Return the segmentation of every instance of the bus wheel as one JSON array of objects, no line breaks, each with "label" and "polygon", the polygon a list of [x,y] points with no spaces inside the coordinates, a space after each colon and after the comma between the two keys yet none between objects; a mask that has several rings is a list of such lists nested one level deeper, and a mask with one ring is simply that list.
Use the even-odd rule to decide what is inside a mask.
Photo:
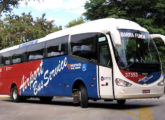
[{"label": "bus wheel", "polygon": [[124,105],[126,102],[126,100],[117,100],[118,105]]},{"label": "bus wheel", "polygon": [[11,97],[13,102],[19,102],[20,101],[20,97],[18,93],[17,87],[15,86],[11,88]]},{"label": "bus wheel", "polygon": [[83,108],[87,108],[88,106],[88,97],[86,87],[83,85],[80,86],[79,94],[80,106]]},{"label": "bus wheel", "polygon": [[40,101],[43,103],[51,102],[53,98],[54,97],[39,97]]}]

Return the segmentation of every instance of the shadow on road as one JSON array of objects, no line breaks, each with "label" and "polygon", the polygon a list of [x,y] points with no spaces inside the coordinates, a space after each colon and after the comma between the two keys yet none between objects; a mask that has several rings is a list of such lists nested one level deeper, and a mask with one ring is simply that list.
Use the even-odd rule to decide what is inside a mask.
[{"label": "shadow on road", "polygon": [[95,108],[101,108],[110,109],[123,110],[136,109],[150,107],[159,106],[159,104],[158,104],[152,105],[154,104],[150,105],[151,104],[146,105],[132,104],[119,105],[115,103],[111,103],[107,104],[103,103],[92,103],[88,105],[90,106],[88,107]]},{"label": "shadow on road", "polygon": [[[119,105],[115,102],[108,102],[100,101],[96,102],[90,101],[89,103],[89,107],[87,108],[94,108],[99,109],[97,108],[110,109],[123,110],[136,109],[149,107],[153,107],[160,106],[160,103],[158,102],[149,104],[151,103],[147,102],[149,103],[144,102],[144,104],[142,100],[138,102],[137,101],[135,102],[130,102],[132,103],[129,102],[124,105],[120,106],[122,105]],[[76,105],[73,104],[71,99],[56,99],[51,102],[43,103],[41,102],[37,99],[31,99],[24,101],[17,104],[25,103],[34,104],[49,105],[67,106],[74,107],[78,107],[80,106]],[[8,102],[12,102],[12,100],[8,99],[4,100],[0,100],[3,101]]]}]

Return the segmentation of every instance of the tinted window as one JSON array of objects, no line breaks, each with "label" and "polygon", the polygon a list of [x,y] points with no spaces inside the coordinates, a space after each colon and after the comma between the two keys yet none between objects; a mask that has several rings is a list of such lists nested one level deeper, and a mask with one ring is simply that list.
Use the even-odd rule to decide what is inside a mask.
[{"label": "tinted window", "polygon": [[0,54],[0,66],[3,66],[2,61],[2,56]]},{"label": "tinted window", "polygon": [[44,53],[45,43],[41,43],[33,45],[32,45],[27,48],[27,54],[28,54],[27,58],[30,62],[32,60],[36,60],[44,58]]},{"label": "tinted window", "polygon": [[84,58],[97,60],[97,46],[96,48],[97,40],[97,34],[95,33],[89,33],[85,34],[73,35],[71,38],[71,51],[73,55],[79,56]]},{"label": "tinted window", "polygon": [[108,42],[105,36],[102,36],[98,38],[98,42],[99,54],[98,53],[99,57],[99,64],[105,66],[111,66],[112,64],[112,63],[109,50]]},{"label": "tinted window", "polygon": [[22,48],[12,51],[12,64],[20,63],[25,62],[25,56],[26,48]]},{"label": "tinted window", "polygon": [[2,53],[2,61],[1,65],[10,65],[11,63],[11,52],[10,51],[8,52]]},{"label": "tinted window", "polygon": [[14,64],[23,62],[22,61],[22,56],[21,55],[17,55],[12,57],[12,63]]},{"label": "tinted window", "polygon": [[64,36],[64,37],[57,38],[52,40],[50,40],[46,43],[47,53],[47,57],[51,57],[56,56],[63,55],[68,53],[68,36]]}]

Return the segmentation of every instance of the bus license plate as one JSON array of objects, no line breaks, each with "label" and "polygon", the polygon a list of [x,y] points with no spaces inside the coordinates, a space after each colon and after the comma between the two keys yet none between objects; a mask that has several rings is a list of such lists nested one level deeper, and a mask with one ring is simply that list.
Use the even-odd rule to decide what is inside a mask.
[{"label": "bus license plate", "polygon": [[150,93],[150,90],[142,90],[142,93],[145,94]]}]

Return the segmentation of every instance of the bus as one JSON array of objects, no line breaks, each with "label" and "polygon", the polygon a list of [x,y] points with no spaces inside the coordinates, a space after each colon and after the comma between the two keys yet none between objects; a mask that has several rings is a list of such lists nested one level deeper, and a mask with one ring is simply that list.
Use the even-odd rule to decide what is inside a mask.
[{"label": "bus", "polygon": [[88,100],[116,100],[118,104],[122,105],[126,103],[126,99],[153,98],[160,98],[164,93],[164,81],[161,63],[157,48],[153,40],[155,38],[160,38],[164,39],[163,35],[154,34],[150,35],[148,31],[135,22],[123,19],[107,18],[89,22],[59,31],[48,35],[40,39],[35,40],[1,50],[0,51],[0,94],[7,95],[11,95],[12,100],[15,102],[21,101],[31,97],[37,97],[42,101],[51,101],[54,96],[58,96],[73,97],[73,103],[78,104],[83,108],[88,107]]}]

